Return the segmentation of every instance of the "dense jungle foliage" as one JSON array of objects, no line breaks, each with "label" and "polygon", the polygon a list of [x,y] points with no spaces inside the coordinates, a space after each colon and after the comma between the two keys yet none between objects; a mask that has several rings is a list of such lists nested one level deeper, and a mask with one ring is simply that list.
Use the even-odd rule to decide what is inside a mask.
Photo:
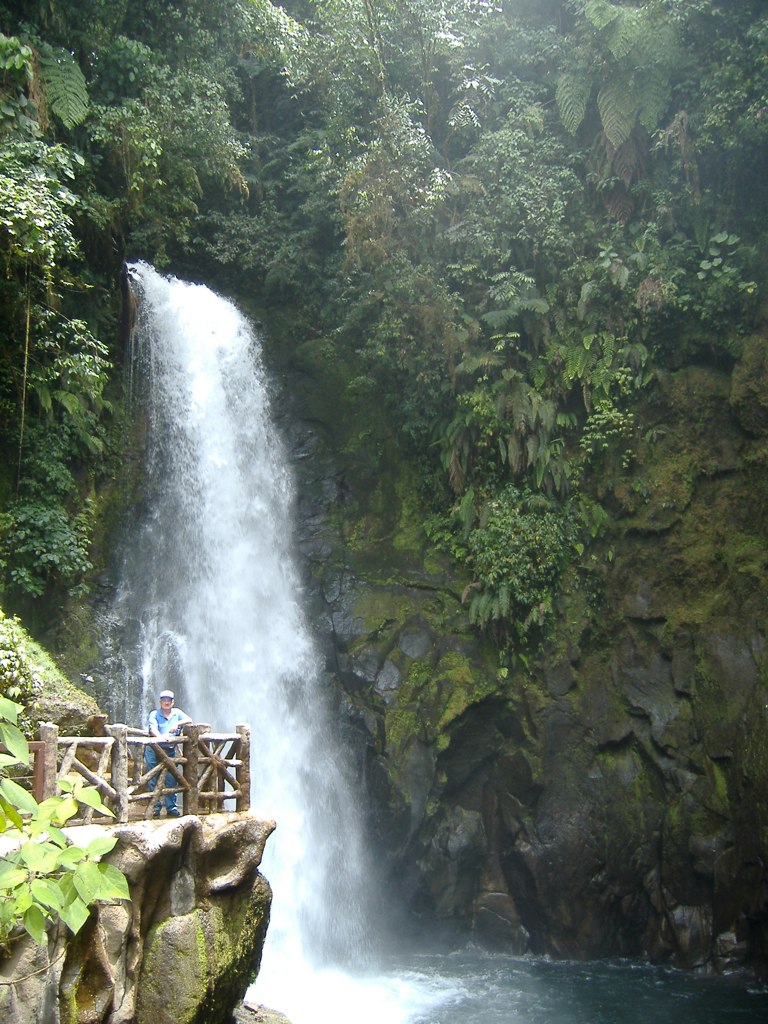
[{"label": "dense jungle foliage", "polygon": [[117,471],[125,339],[119,329],[122,261],[140,258],[245,298],[283,342],[321,338],[328,359],[350,365],[349,396],[383,406],[421,470],[430,538],[465,562],[472,581],[465,594],[473,620],[521,650],[541,633],[568,567],[587,561],[591,541],[609,528],[610,514],[588,481],[631,465],[639,434],[634,405],[660,372],[696,362],[730,367],[759,323],[765,276],[768,127],[768,13],[762,0],[294,0],[279,7],[255,0],[0,0],[0,447],[0,578],[5,609],[32,616],[86,590],[94,572],[92,544],[106,483]]}]

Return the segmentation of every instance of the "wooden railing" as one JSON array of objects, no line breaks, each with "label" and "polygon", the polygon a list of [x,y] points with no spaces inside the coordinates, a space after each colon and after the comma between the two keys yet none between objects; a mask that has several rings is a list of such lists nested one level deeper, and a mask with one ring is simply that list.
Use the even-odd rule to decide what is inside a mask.
[{"label": "wooden railing", "polygon": [[[81,737],[60,736],[56,725],[44,724],[40,726],[40,742],[35,744],[34,791],[39,800],[58,793],[58,781],[64,777],[81,777],[90,785],[95,786],[118,822],[150,817],[156,804],[171,794],[181,795],[182,814],[205,814],[228,809],[244,811],[250,808],[250,728],[246,725],[237,725],[234,733],[214,733],[208,724],[187,723],[182,729],[182,735],[163,737],[162,743],[147,733],[122,724],[108,724],[103,719],[96,723],[98,735]],[[86,807],[82,817],[70,820],[69,824],[82,824],[100,820],[93,808]],[[148,747],[154,751],[157,763],[150,768],[144,757]],[[162,748],[173,745],[173,754]]]}]

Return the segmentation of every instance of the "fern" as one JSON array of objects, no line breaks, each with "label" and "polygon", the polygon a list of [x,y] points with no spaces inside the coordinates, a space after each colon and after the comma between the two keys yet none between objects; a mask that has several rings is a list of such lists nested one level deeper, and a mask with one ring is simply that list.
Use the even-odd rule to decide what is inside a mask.
[{"label": "fern", "polygon": [[582,380],[586,375],[586,371],[592,361],[592,357],[588,349],[584,347],[572,346],[566,351],[566,363],[564,371],[564,376],[568,385],[575,380]]},{"label": "fern", "polygon": [[569,73],[560,76],[556,86],[556,100],[563,125],[571,134],[575,134],[585,117],[587,105],[593,83],[583,76]]},{"label": "fern", "polygon": [[81,123],[87,115],[89,101],[86,80],[79,66],[71,55],[63,50],[58,50],[47,55],[41,55],[39,60],[40,74],[44,85],[46,98],[49,109],[60,119],[65,128],[71,129]]},{"label": "fern", "polygon": [[634,89],[638,107],[640,121],[648,131],[653,131],[657,126],[668,105],[669,99],[669,86],[667,77],[660,72],[658,68],[653,67],[644,69],[643,73],[635,75],[634,82]]},{"label": "fern", "polygon": [[536,434],[530,434],[526,440],[527,462],[528,468],[535,464],[540,452],[541,446],[541,442],[539,436]]},{"label": "fern", "polygon": [[541,427],[547,434],[551,433],[555,425],[556,420],[557,410],[555,402],[546,398],[540,407],[539,418]]},{"label": "fern", "polygon": [[502,354],[493,352],[486,352],[475,355],[467,354],[455,368],[456,375],[475,373],[478,369],[487,370],[494,367],[502,366],[504,362],[504,357]]},{"label": "fern", "polygon": [[460,523],[465,536],[469,534],[476,517],[476,510],[475,493],[474,488],[470,486],[459,502],[458,513]]},{"label": "fern", "polygon": [[582,285],[579,300],[577,304],[577,316],[579,320],[584,320],[586,316],[591,296],[597,290],[597,282],[593,280],[589,280]]},{"label": "fern", "polygon": [[470,103],[466,100],[462,98],[455,106],[451,112],[448,122],[452,128],[481,128],[481,122],[477,113]]},{"label": "fern", "polygon": [[626,57],[639,46],[644,34],[647,29],[637,12],[622,8],[620,16],[613,21],[607,39],[607,45],[614,58],[619,61]]},{"label": "fern", "polygon": [[531,415],[530,401],[525,389],[521,382],[516,382],[515,387],[511,391],[509,395],[509,409],[511,413],[511,419],[515,429],[519,432],[525,431],[529,424]]},{"label": "fern", "polygon": [[450,454],[450,458],[448,467],[449,483],[454,493],[459,494],[463,490],[465,477],[464,470],[462,466],[458,451],[454,447]]},{"label": "fern", "polygon": [[604,131],[609,142],[617,149],[628,139],[635,122],[637,109],[633,93],[627,81],[622,76],[606,84],[599,92],[597,98],[597,103]]},{"label": "fern", "polygon": [[616,7],[607,0],[588,0],[584,12],[587,19],[593,26],[599,30],[605,28],[617,19],[621,13],[620,9]]},{"label": "fern", "polygon": [[519,439],[516,434],[510,434],[507,439],[507,457],[510,468],[514,474],[518,474],[523,467],[523,455]]},{"label": "fern", "polygon": [[612,169],[615,175],[620,178],[626,188],[629,188],[637,173],[642,168],[642,153],[637,143],[635,135],[631,135],[616,151],[613,158]]},{"label": "fern", "polygon": [[618,222],[622,224],[626,224],[630,218],[634,208],[634,204],[630,196],[622,191],[617,190],[605,199],[605,203],[608,213]]},{"label": "fern", "polygon": [[549,304],[545,299],[534,296],[526,297],[521,297],[517,304],[517,311],[521,312],[525,311],[545,315],[549,310]]}]

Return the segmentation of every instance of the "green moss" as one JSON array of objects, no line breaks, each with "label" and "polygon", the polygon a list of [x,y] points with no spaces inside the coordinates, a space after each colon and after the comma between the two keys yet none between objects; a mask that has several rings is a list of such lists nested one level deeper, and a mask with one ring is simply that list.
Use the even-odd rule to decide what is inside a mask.
[{"label": "green moss", "polygon": [[30,735],[34,733],[40,721],[53,721],[70,729],[75,721],[84,722],[88,716],[97,714],[99,709],[94,700],[82,690],[72,684],[50,655],[24,628],[18,619],[10,619],[0,610],[0,653],[2,657],[0,668],[0,692],[25,705],[26,710],[22,725]]},{"label": "green moss", "polygon": [[441,658],[436,670],[446,692],[446,701],[437,725],[439,730],[444,730],[471,705],[477,703],[496,689],[496,678],[474,666],[467,657],[456,652],[449,652]]},{"label": "green moss", "polygon": [[423,662],[414,662],[401,684],[395,705],[385,713],[385,722],[388,751],[396,763],[412,737],[419,736],[425,743],[434,744],[438,752],[449,746],[451,725],[472,706],[499,689],[495,674],[473,664],[467,656],[457,652],[448,652],[442,656],[434,668]]},{"label": "green moss", "polygon": [[724,814],[728,814],[729,808],[728,781],[724,770],[721,765],[715,762],[709,762],[710,772],[710,778],[714,800],[715,809]]},{"label": "green moss", "polygon": [[647,836],[656,823],[655,819],[663,799],[657,777],[648,767],[639,753],[630,747],[619,750],[601,751],[594,760],[603,775],[605,790],[606,823],[605,844],[607,850],[615,849],[618,845],[625,844],[633,837]]},{"label": "green moss", "polygon": [[200,918],[196,922],[196,930],[195,934],[199,965],[199,978],[206,978],[210,976],[211,972],[210,966],[208,962],[208,947],[204,930]]}]

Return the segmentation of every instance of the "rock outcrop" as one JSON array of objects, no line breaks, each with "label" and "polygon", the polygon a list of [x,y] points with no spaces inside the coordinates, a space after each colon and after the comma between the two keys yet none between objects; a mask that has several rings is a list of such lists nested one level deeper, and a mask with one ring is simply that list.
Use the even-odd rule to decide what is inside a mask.
[{"label": "rock outcrop", "polygon": [[[119,841],[107,859],[128,877],[132,900],[98,904],[81,932],[74,939],[63,927],[51,932],[47,946],[37,946],[28,936],[14,942],[11,955],[0,963],[0,1018],[22,1024],[198,1024],[227,1022],[258,970],[272,900],[269,885],[258,870],[267,838],[276,826],[248,814],[223,813],[203,817],[187,816],[176,820],[107,826]],[[77,842],[82,845],[102,826],[82,826],[77,829]]]},{"label": "rock outcrop", "polygon": [[637,414],[638,440],[630,470],[607,459],[593,493],[612,517],[612,531],[586,551],[584,563],[562,589],[548,641],[540,651],[500,670],[496,644],[471,628],[461,597],[470,580],[431,547],[421,526],[417,484],[380,410],[368,408],[365,422],[344,420],[351,410],[332,368],[307,343],[296,353],[290,388],[306,427],[293,444],[300,483],[301,543],[330,670],[337,678],[348,720],[355,725],[360,761],[372,803],[374,831],[409,910],[492,947],[570,957],[635,956],[703,970],[768,972],[768,688],[765,611],[768,605],[766,511],[768,504],[765,339],[752,339],[732,371],[692,366],[660,377]]}]

